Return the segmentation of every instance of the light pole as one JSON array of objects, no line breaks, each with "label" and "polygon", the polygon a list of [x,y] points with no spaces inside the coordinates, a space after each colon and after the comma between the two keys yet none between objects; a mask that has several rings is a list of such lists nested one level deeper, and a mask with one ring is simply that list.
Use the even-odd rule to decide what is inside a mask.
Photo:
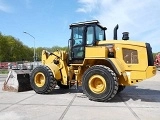
[{"label": "light pole", "polygon": [[34,40],[34,67],[35,65],[35,57],[36,59],[35,52],[35,37],[30,34],[27,32],[22,32],[26,34],[27,34],[33,38]]}]

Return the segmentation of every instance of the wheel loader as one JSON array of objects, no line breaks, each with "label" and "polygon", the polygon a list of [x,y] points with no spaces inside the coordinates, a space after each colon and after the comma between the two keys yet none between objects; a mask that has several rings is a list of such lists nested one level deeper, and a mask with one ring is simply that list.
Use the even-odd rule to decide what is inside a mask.
[{"label": "wheel loader", "polygon": [[123,32],[122,39],[117,41],[117,35],[118,25],[114,28],[113,35],[113,40],[106,40],[106,32],[107,28],[101,25],[98,20],[84,22],[74,23],[70,25],[71,35],[70,39],[68,41],[68,51],[56,50],[58,51],[51,52],[44,50],[42,52],[42,65],[38,66],[31,72],[30,79],[30,84],[34,91],[39,94],[47,94],[54,90],[57,85],[61,88],[69,89],[73,86],[82,86],[83,93],[91,100],[100,102],[107,101],[111,100],[115,95],[125,89],[126,86],[130,86],[156,75],[156,68],[154,64],[152,53],[152,49],[149,43],[140,42],[136,41],[129,40],[129,32]]}]

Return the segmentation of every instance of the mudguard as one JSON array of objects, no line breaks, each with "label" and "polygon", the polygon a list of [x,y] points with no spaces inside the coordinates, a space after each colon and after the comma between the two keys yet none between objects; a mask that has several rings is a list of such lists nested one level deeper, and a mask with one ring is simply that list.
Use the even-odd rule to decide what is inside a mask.
[{"label": "mudguard", "polygon": [[50,68],[53,74],[55,79],[58,80],[62,78],[60,70],[60,68],[56,65],[52,63],[50,64],[44,64]]},{"label": "mudguard", "polygon": [[114,70],[116,74],[121,75],[123,75],[121,74],[125,71],[118,60],[114,58],[107,58],[106,61],[108,61],[110,63]]}]

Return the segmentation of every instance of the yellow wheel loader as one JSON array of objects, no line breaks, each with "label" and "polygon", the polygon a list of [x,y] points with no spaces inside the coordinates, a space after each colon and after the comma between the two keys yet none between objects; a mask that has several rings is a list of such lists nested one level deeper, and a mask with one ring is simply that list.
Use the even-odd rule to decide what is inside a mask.
[{"label": "yellow wheel loader", "polygon": [[97,20],[83,22],[75,23],[70,25],[71,32],[71,36],[68,42],[68,52],[59,50],[53,52],[49,52],[45,50],[42,51],[42,65],[35,68],[32,72],[30,76],[30,84],[34,91],[39,94],[47,94],[51,92],[57,85],[63,88],[69,88],[74,85],[78,87],[78,86],[82,86],[83,93],[91,100],[96,101],[108,101],[112,99],[115,95],[125,89],[126,86],[130,86],[149,78],[156,74],[156,68],[154,64],[151,47],[149,43],[134,41],[129,40],[129,32],[124,32],[121,40],[117,40],[117,34],[118,24],[114,29],[113,40],[106,40],[105,32],[107,28],[102,26]]}]

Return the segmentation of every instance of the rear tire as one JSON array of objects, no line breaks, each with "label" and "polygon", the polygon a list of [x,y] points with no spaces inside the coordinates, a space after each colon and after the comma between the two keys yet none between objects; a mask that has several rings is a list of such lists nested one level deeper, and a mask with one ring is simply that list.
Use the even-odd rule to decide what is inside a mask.
[{"label": "rear tire", "polygon": [[34,69],[31,74],[31,77],[30,82],[31,86],[36,93],[41,94],[47,94],[51,92],[55,87],[57,84],[56,79],[54,77],[52,72],[48,66],[42,66],[44,65],[40,66],[39,66]]},{"label": "rear tire", "polygon": [[116,94],[118,89],[118,81],[116,75],[110,68],[103,65],[96,65],[89,68],[85,71],[83,76],[82,79],[82,87],[83,91],[87,96],[90,100],[103,102],[104,101],[108,101],[112,99]]}]

